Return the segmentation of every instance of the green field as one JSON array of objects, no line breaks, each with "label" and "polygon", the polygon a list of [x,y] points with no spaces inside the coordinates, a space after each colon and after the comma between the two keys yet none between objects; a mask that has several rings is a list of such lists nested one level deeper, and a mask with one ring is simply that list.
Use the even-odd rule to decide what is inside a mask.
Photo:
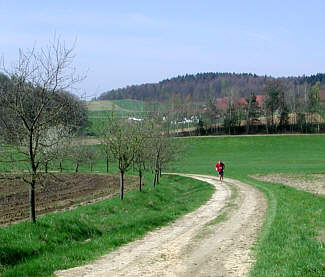
[{"label": "green field", "polygon": [[90,101],[86,102],[86,105],[89,111],[110,111],[115,110],[113,111],[135,112],[146,112],[156,110],[161,110],[164,106],[163,104],[159,103],[147,102],[138,100],[128,99],[124,99],[122,100],[100,100]]},{"label": "green field", "polygon": [[150,111],[159,110],[163,109],[163,104],[153,103],[149,103],[142,101],[136,100],[126,99],[124,100],[108,100],[92,101],[86,102],[88,112],[89,122],[92,124],[87,128],[87,132],[91,134],[97,134],[98,130],[100,126],[100,121],[105,121],[105,117],[106,119],[114,110],[114,116],[121,118],[127,118],[131,117],[140,118],[145,118]]},{"label": "green field", "polygon": [[[107,117],[111,115],[113,110],[115,117],[127,119],[130,118],[134,118],[143,119],[147,117],[150,112],[158,111],[162,111],[166,110],[166,106],[164,103],[154,102],[148,102],[136,100],[128,99],[121,100],[111,100],[89,101],[85,103],[88,109],[88,117],[90,124],[87,128],[87,133],[91,136],[98,135],[98,131],[101,127],[101,123],[105,122]],[[181,129],[197,126],[197,123],[185,123],[187,124],[177,123],[179,124],[170,125],[169,129],[172,130],[183,130]]]},{"label": "green field", "polygon": [[154,108],[153,104],[142,101],[129,99],[126,99],[122,100],[112,100],[113,103],[118,106],[126,110],[131,111],[136,111],[140,112],[145,111],[150,111]]},{"label": "green field", "polygon": [[96,101],[92,101],[86,102],[87,109],[90,111],[109,111],[113,110],[118,111],[125,111],[123,108],[117,105],[111,101],[107,100],[103,100],[99,101],[95,100]]},{"label": "green field", "polygon": [[215,164],[218,159],[223,160],[226,164],[227,168],[226,173],[228,177],[239,178],[250,174],[263,173],[300,173],[305,172],[312,173],[325,172],[325,135],[300,135],[296,136],[292,135],[280,135],[278,136],[271,136],[209,137],[202,137],[180,138],[185,146],[187,150],[181,162],[174,164],[173,169],[179,171],[183,172],[215,174]]},{"label": "green field", "polygon": [[[325,199],[281,184],[275,184],[255,180],[249,176],[254,174],[283,173],[325,173],[325,135],[302,135],[300,136],[253,136],[231,137],[203,137],[181,138],[176,139],[180,144],[185,145],[185,152],[181,159],[173,164],[169,171],[178,172],[208,174],[215,175],[215,164],[218,159],[223,160],[226,165],[225,176],[240,180],[256,187],[264,193],[268,200],[268,207],[266,217],[261,234],[253,253],[256,257],[256,263],[252,269],[251,276],[289,276],[325,276],[325,242],[315,238],[322,237],[325,227]],[[0,256],[9,252],[21,262],[29,255],[34,255],[29,262],[23,265],[15,266],[9,263],[5,265],[11,274],[5,276],[21,276],[12,273],[21,270],[34,271],[36,267],[45,276],[50,272],[46,268],[45,260],[52,264],[50,269],[66,267],[78,264],[108,251],[103,248],[92,254],[93,248],[101,245],[103,233],[111,224],[109,219],[93,224],[94,214],[102,209],[95,205],[85,208],[77,209],[75,213],[88,213],[81,221],[73,214],[63,213],[41,217],[40,223],[33,232],[37,238],[35,245],[30,248],[23,239],[19,244],[19,238],[28,239],[30,231],[23,233],[22,229],[30,230],[30,223],[25,223],[1,230],[1,244],[6,246],[0,246]],[[66,214],[66,225],[61,228],[80,234],[80,236],[67,238],[68,244],[62,243],[55,252],[56,257],[49,254],[53,250],[40,251],[44,245],[44,236],[50,237],[53,233],[48,233],[53,226],[60,226]],[[168,202],[167,191],[172,183],[176,182],[172,177],[164,178],[160,190],[142,194],[135,192],[130,194],[135,201],[143,201],[142,197],[147,197],[146,204],[153,197],[164,198]],[[90,248],[79,252],[68,251],[68,258],[61,260],[59,251],[73,247],[78,248],[82,240],[89,236],[89,232],[93,239]],[[141,227],[147,221],[146,216],[135,216],[136,222],[122,221],[121,226],[128,224]],[[133,237],[119,240],[111,249],[125,242],[139,237],[147,231],[147,227],[143,227],[143,232],[135,232]],[[211,186],[203,186],[205,192],[200,201],[195,203],[195,207],[204,202],[211,193]],[[178,178],[177,183],[185,185],[183,193],[197,183]],[[104,160],[100,158],[95,166],[95,171],[104,172],[105,168]],[[66,170],[71,171],[73,167],[72,162],[65,162]],[[84,172],[90,171],[85,163],[80,169]],[[111,204],[108,200],[107,205],[119,205],[117,200]],[[111,171],[116,172],[116,166],[112,164]],[[100,228],[89,228],[97,223]],[[20,252],[25,253],[26,257],[18,256]],[[49,230],[42,230],[44,223]],[[61,244],[60,238],[53,237]],[[16,230],[13,234],[6,230]],[[2,241],[11,241],[4,245]],[[55,247],[51,240],[50,247]],[[124,218],[126,214],[119,214]],[[117,237],[122,236],[117,232]],[[184,212],[191,210],[186,208]],[[170,191],[171,195],[176,192]]]},{"label": "green field", "polygon": [[[180,139],[187,147],[187,153],[182,161],[174,164],[173,171],[182,172],[208,174],[215,174],[215,164],[218,159],[222,159],[226,165],[225,176],[237,179],[255,186],[265,193],[268,200],[268,207],[267,214],[261,235],[254,251],[257,261],[251,272],[251,276],[267,276],[271,277],[278,276],[315,276],[325,276],[325,243],[324,239],[325,221],[325,198],[320,197],[282,185],[258,181],[249,177],[250,174],[285,173],[325,173],[325,135],[307,135],[305,136],[291,136],[209,137]],[[324,237],[317,241],[316,237]]]}]

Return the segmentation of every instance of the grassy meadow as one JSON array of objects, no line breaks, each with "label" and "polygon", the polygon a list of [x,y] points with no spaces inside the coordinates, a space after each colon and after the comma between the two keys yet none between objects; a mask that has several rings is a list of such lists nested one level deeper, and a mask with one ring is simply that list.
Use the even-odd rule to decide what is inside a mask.
[{"label": "grassy meadow", "polygon": [[113,109],[116,111],[127,111],[121,107],[113,102],[114,101],[104,100],[99,101],[95,100],[96,101],[89,101],[85,102],[87,107],[88,111],[102,111],[113,110]]},{"label": "grassy meadow", "polygon": [[138,100],[130,99],[123,99],[119,100],[98,100],[90,101],[86,102],[86,105],[89,111],[112,111],[110,110],[129,112],[145,112],[155,110],[160,110],[165,107],[164,106],[164,105],[160,103],[148,102]]},{"label": "grassy meadow", "polygon": [[325,276],[325,240],[324,236],[325,224],[325,198],[321,197],[280,184],[276,184],[258,181],[250,177],[249,174],[288,173],[325,173],[325,135],[304,135],[302,136],[259,136],[183,138],[179,140],[186,145],[186,153],[182,160],[173,165],[173,171],[182,172],[208,174],[215,174],[215,164],[218,159],[223,160],[226,166],[225,176],[238,179],[254,186],[263,191],[268,200],[268,207],[267,214],[259,240],[254,249],[254,254],[257,260],[251,272],[251,276],[258,277],[291,276]]},{"label": "grassy meadow", "polygon": [[101,121],[105,121],[105,118],[110,115],[113,110],[114,112],[114,116],[118,117],[127,118],[132,117],[139,118],[143,118],[147,116],[148,112],[156,110],[160,110],[164,108],[164,105],[160,103],[154,103],[136,100],[128,99],[121,100],[109,100],[93,101],[85,102],[88,110],[89,121],[91,124],[87,129],[88,132],[92,134],[97,134],[98,130],[101,125]]},{"label": "grassy meadow", "polygon": [[226,167],[226,176],[236,178],[258,173],[304,173],[302,172],[314,173],[325,172],[325,135],[277,135],[275,136],[240,136],[201,137],[179,138],[185,146],[186,150],[180,162],[174,163],[172,169],[181,172],[215,174],[215,164],[218,159],[224,160]]},{"label": "grassy meadow", "polygon": [[[277,136],[205,137],[175,138],[179,143],[185,146],[185,151],[180,159],[172,164],[169,171],[174,172],[194,173],[215,175],[215,164],[220,158],[226,165],[225,176],[243,181],[260,189],[268,199],[268,210],[260,237],[254,249],[256,262],[250,274],[255,277],[266,276],[325,276],[325,244],[324,240],[325,220],[325,199],[281,184],[275,184],[255,180],[249,175],[276,173],[325,173],[325,135],[280,135]],[[0,229],[0,273],[4,276],[26,276],[49,276],[56,269],[69,267],[84,263],[118,247],[127,242],[141,237],[148,231],[165,224],[179,216],[196,208],[207,200],[214,190],[210,185],[184,178],[172,176],[162,178],[162,182],[154,191],[147,185],[143,194],[136,191],[126,194],[126,200],[121,202],[117,199],[109,200],[93,205],[78,208],[73,211],[42,216],[35,226],[27,222]],[[94,172],[105,172],[105,160],[99,157],[94,165]],[[64,164],[64,172],[73,172],[73,162],[67,160]],[[105,110],[91,110],[89,115],[101,116]],[[80,172],[89,172],[89,166],[84,164],[80,166]],[[116,165],[110,163],[110,172],[117,173]],[[120,109],[129,109],[129,103],[125,102]],[[147,212],[152,210],[158,212],[153,216]],[[146,178],[150,183],[152,175],[147,174]],[[57,165],[52,164],[51,169],[57,169]],[[187,190],[193,193],[185,197]],[[118,111],[124,115],[126,111]],[[94,118],[94,122],[98,122],[98,118]],[[100,146],[94,146],[97,150]]]}]

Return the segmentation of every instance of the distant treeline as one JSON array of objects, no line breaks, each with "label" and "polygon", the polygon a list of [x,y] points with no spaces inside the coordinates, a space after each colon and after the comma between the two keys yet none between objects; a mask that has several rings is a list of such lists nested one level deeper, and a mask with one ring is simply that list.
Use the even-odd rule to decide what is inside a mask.
[{"label": "distant treeline", "polygon": [[108,91],[101,94],[97,99],[98,100],[131,99],[157,101],[166,101],[173,95],[178,95],[182,98],[191,97],[192,101],[204,101],[210,97],[223,97],[231,94],[240,97],[248,97],[251,93],[258,94],[263,94],[263,88],[268,80],[275,79],[279,79],[287,90],[294,90],[301,85],[311,86],[318,82],[324,87],[325,85],[325,73],[320,73],[310,76],[288,77],[274,78],[270,76],[259,76],[255,74],[247,73],[199,73],[195,75],[186,75],[164,80],[158,83],[145,84],[139,85],[134,85]]}]

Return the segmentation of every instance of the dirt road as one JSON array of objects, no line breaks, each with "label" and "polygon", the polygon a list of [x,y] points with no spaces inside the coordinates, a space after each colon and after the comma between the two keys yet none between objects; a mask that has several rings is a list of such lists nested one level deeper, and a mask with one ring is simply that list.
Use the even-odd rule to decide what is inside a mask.
[{"label": "dirt road", "polygon": [[252,187],[235,180],[225,178],[224,182],[220,183],[215,176],[201,175],[183,175],[204,181],[214,185],[216,190],[211,199],[205,204],[195,211],[182,217],[171,224],[149,233],[143,239],[128,244],[111,253],[104,256],[92,264],[63,271],[57,271],[55,275],[68,277],[75,276],[195,276],[246,276],[254,259],[250,254],[250,249],[256,240],[261,227],[266,207],[266,200],[260,192]]}]

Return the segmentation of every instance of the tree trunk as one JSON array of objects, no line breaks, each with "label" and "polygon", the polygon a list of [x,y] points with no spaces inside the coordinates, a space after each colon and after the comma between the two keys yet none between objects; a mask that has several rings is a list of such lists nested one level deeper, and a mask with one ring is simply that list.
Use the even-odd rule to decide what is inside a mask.
[{"label": "tree trunk", "polygon": [[30,164],[32,169],[32,173],[30,185],[29,190],[29,194],[30,214],[30,221],[34,223],[36,223],[36,218],[35,199],[35,188],[37,173],[37,167],[35,161],[35,156],[33,146],[33,131],[31,131],[29,139],[29,152]]},{"label": "tree trunk", "polygon": [[110,159],[106,158],[106,170],[107,174],[109,170],[109,160]]},{"label": "tree trunk", "polygon": [[139,190],[141,193],[142,189],[142,171],[140,168],[139,173]]},{"label": "tree trunk", "polygon": [[124,194],[124,171],[121,170],[120,173],[120,199],[123,200]]},{"label": "tree trunk", "polygon": [[155,185],[159,183],[158,176],[158,171],[157,171],[159,159],[159,152],[156,153],[155,161],[154,174],[155,174],[153,182],[153,187],[155,187]]},{"label": "tree trunk", "polygon": [[45,162],[45,173],[48,173],[48,162]]},{"label": "tree trunk", "polygon": [[273,133],[273,125],[274,121],[273,114],[273,110],[271,113],[271,126],[270,130],[271,128],[271,133]]},{"label": "tree trunk", "polygon": [[250,104],[249,102],[246,118],[246,134],[249,134],[250,120],[249,113],[250,115]]},{"label": "tree trunk", "polygon": [[36,222],[36,218],[35,203],[35,185],[36,181],[35,180],[35,176],[32,176],[32,180],[30,184],[29,196],[30,210],[30,221],[34,223]]},{"label": "tree trunk", "polygon": [[156,175],[156,183],[159,184],[159,169],[155,171],[157,172],[155,173]]},{"label": "tree trunk", "polygon": [[62,165],[62,161],[59,162],[60,173],[62,173],[63,170]]},{"label": "tree trunk", "polygon": [[156,184],[156,172],[155,172],[152,185],[154,188]]},{"label": "tree trunk", "polygon": [[265,122],[266,120],[265,125],[267,134],[269,134],[269,121],[267,112],[263,113],[265,114]]}]

